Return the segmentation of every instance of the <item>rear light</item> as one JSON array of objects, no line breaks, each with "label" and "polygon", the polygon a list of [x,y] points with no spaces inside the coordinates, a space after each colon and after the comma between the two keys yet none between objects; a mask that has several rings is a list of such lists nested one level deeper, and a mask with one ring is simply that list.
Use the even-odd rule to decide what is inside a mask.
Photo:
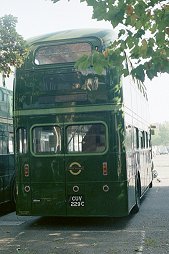
[{"label": "rear light", "polygon": [[103,169],[102,167],[103,171],[103,175],[107,175],[108,173],[108,171],[107,162],[103,162]]},{"label": "rear light", "polygon": [[30,165],[26,164],[24,166],[24,175],[25,177],[29,177],[29,166]]}]

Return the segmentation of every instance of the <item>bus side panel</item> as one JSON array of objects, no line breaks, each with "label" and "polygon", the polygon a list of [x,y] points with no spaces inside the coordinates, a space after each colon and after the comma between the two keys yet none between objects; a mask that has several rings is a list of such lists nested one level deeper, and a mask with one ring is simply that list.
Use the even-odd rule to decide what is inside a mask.
[{"label": "bus side panel", "polygon": [[36,215],[49,216],[47,215],[58,216],[62,216],[66,215],[65,198],[65,193],[64,188],[65,190],[65,184],[63,183],[53,183],[47,182],[49,183],[34,183],[31,185],[32,193],[32,209],[31,214]]},{"label": "bus side panel", "polygon": [[[28,159],[26,155],[19,157],[17,161],[18,168],[17,173],[18,171],[17,178],[17,214],[20,215],[65,215],[66,211],[65,200],[65,191],[64,174],[63,167],[60,166],[60,164],[52,162],[55,160],[52,158],[41,158],[37,157]],[[29,165],[29,173],[26,177],[24,174],[24,169],[25,165]],[[59,159],[63,161],[63,156]],[[60,171],[56,169],[60,169]]]},{"label": "bus side panel", "polygon": [[27,165],[28,163],[28,157],[25,155],[21,155],[16,157],[16,211],[17,215],[28,215],[30,214],[31,206],[31,193],[29,187],[30,189],[30,181],[29,176],[24,177],[24,165]]},{"label": "bus side panel", "polygon": [[50,157],[46,156],[41,157],[39,156],[35,156],[31,154],[30,157],[30,163],[29,163],[31,174],[30,178],[31,186],[31,214],[36,215],[55,215],[57,216],[66,215],[65,191],[65,178],[64,161],[64,157],[60,155],[56,156],[56,155]]},{"label": "bus side panel", "polygon": [[37,215],[46,216],[44,215],[62,216],[66,215],[65,210],[65,196],[64,189],[65,185],[63,184],[56,184],[47,183],[43,184],[37,183],[32,184],[30,189],[25,189],[31,186],[30,185],[28,181],[23,183],[17,184],[17,202],[16,211],[17,215]]},{"label": "bus side panel", "polygon": [[23,183],[16,183],[17,194],[16,199],[16,205],[17,203],[16,210],[16,214],[19,215],[30,215],[31,213],[30,214],[31,206],[31,192],[26,192],[25,189],[26,186],[29,186],[29,183],[25,183],[27,182]]}]

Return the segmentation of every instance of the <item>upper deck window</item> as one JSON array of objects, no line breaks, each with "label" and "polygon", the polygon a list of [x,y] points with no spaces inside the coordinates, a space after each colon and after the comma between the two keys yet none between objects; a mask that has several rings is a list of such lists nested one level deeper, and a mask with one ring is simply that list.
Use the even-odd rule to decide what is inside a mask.
[{"label": "upper deck window", "polygon": [[88,43],[70,43],[68,44],[64,44],[52,45],[41,47],[36,51],[35,56],[35,64],[38,65],[55,64],[59,63],[63,63],[76,62],[81,56],[86,55],[90,55],[92,50],[91,47],[92,46]]}]

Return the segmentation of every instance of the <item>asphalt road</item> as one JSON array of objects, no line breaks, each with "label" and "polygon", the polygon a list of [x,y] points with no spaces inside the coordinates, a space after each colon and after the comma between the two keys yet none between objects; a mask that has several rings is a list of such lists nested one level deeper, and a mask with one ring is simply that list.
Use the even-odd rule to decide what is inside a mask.
[{"label": "asphalt road", "polygon": [[60,254],[130,254],[134,253],[153,254],[162,254],[169,253],[169,155],[161,155],[154,158],[155,167],[158,172],[158,177],[153,182],[153,188],[149,190],[142,201],[139,213],[125,218],[120,218],[116,219],[112,218],[67,218],[45,217],[17,217],[14,212],[9,212],[7,206],[0,207],[0,254]]}]

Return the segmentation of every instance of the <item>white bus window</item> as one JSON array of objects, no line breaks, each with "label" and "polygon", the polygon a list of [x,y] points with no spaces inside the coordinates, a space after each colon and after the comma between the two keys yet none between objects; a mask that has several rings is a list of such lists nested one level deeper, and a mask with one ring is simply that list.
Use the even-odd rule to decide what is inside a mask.
[{"label": "white bus window", "polygon": [[17,131],[17,153],[25,154],[27,151],[27,132],[25,128],[18,128]]},{"label": "white bus window", "polygon": [[138,128],[134,128],[134,149],[139,149],[140,145],[139,144],[139,132]]},{"label": "white bus window", "polygon": [[61,151],[61,131],[59,127],[55,126],[43,126],[41,127],[34,127],[33,130],[33,151],[35,154],[44,153],[57,153]]},{"label": "white bus window", "polygon": [[9,133],[8,149],[9,153],[9,154],[13,154],[14,152],[14,137],[13,133]]},{"label": "white bus window", "polygon": [[7,133],[5,131],[1,131],[3,132],[0,132],[0,154],[7,154],[7,135],[6,137]]},{"label": "white bus window", "polygon": [[106,129],[104,125],[102,124],[85,124],[81,125],[72,125],[67,127],[67,149],[69,153],[74,152],[86,153],[91,152],[95,153],[104,152],[106,148]]},{"label": "white bus window", "polygon": [[52,45],[41,47],[36,51],[35,55],[35,59],[34,61],[36,65],[40,65],[53,64],[62,63],[75,62],[81,57],[84,55],[91,55],[91,45],[88,43],[83,43],[74,43],[64,44]]}]

